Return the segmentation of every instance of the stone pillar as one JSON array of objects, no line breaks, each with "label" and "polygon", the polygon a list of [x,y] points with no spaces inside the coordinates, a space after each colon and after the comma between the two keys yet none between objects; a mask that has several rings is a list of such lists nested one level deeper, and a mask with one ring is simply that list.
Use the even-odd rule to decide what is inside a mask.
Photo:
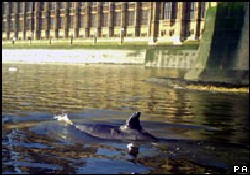
[{"label": "stone pillar", "polygon": [[40,6],[40,2],[35,2],[35,10],[34,19],[35,17],[34,22],[35,23],[34,30],[34,38],[35,40],[39,40],[41,35],[40,34],[41,30],[40,23],[41,18],[40,14],[41,14]]},{"label": "stone pillar", "polygon": [[74,28],[74,37],[78,37],[79,35],[79,3],[77,2],[75,2],[75,6],[74,9],[75,13],[74,18],[74,24],[73,22]]},{"label": "stone pillar", "polygon": [[140,27],[141,13],[141,2],[136,2],[135,5],[135,36],[140,36]]},{"label": "stone pillar", "polygon": [[13,28],[14,26],[14,36],[16,39],[17,40],[18,39],[18,35],[19,21],[18,6],[18,2],[12,2],[14,15],[14,23]]},{"label": "stone pillar", "polygon": [[124,28],[124,31],[123,36],[126,36],[126,14],[127,10],[126,12],[126,6],[127,6],[126,2],[120,2],[122,3],[121,6],[121,28]]},{"label": "stone pillar", "polygon": [[196,25],[194,33],[195,34],[195,38],[193,39],[198,40],[199,40],[200,34],[200,29],[201,15],[201,2],[196,2],[195,5],[195,21]]},{"label": "stone pillar", "polygon": [[101,35],[101,22],[102,18],[101,20],[101,15],[103,12],[101,10],[101,6],[102,8],[101,3],[102,2],[97,2],[97,19],[98,17],[97,24],[97,37],[100,37]]},{"label": "stone pillar", "polygon": [[26,10],[27,12],[26,7],[26,3],[28,2],[23,2],[24,8],[24,13],[23,20],[24,24],[23,29],[23,40],[26,40],[26,29],[27,29],[25,24],[26,24],[25,20],[26,22]]},{"label": "stone pillar", "polygon": [[114,4],[115,3],[111,2],[109,4],[109,37],[112,37],[114,34]]},{"label": "stone pillar", "polygon": [[9,3],[7,2],[1,2],[5,4],[4,5],[5,9],[4,9],[6,13],[4,14],[6,19],[7,19],[6,26],[6,32],[5,32],[7,36],[7,40],[10,40],[10,25],[9,27],[10,23],[9,6]]},{"label": "stone pillar", "polygon": [[[34,12],[35,11],[31,10],[31,15],[30,19],[31,19],[30,29],[33,34],[33,38],[34,36]],[[33,9],[34,3],[33,1],[32,7]]]},{"label": "stone pillar", "polygon": [[22,34],[22,38],[24,41],[25,37],[25,19],[26,21],[25,16],[26,16],[25,9],[25,2],[19,2],[20,4],[18,5],[23,6],[23,22],[22,27],[23,25]]},{"label": "stone pillar", "polygon": [[90,33],[89,35],[89,31],[90,17],[90,2],[85,2],[85,10],[84,19],[85,33],[85,37],[89,37]]},{"label": "stone pillar", "polygon": [[62,3],[60,2],[56,2],[55,17],[55,22],[54,26],[55,25],[53,30],[54,30],[55,33],[55,37],[58,38],[59,36],[60,21],[61,20],[60,17],[60,7],[59,3]]},{"label": "stone pillar", "polygon": [[177,17],[179,20],[180,27],[180,31],[178,32],[180,32],[179,37],[180,35],[180,42],[183,42],[185,38],[185,7],[186,3],[185,5],[186,2],[179,2],[178,5],[178,17]]},{"label": "stone pillar", "polygon": [[45,10],[45,37],[48,39],[50,36],[50,29],[49,22],[50,18],[49,3],[51,2],[45,2],[45,8],[44,6]]},{"label": "stone pillar", "polygon": [[149,13],[148,20],[148,36],[151,36],[152,31],[151,28],[152,23],[151,25],[152,20],[152,16],[153,8],[152,10],[153,6],[152,8],[152,2],[148,2],[151,4],[149,6],[151,7],[148,9]]},{"label": "stone pillar", "polygon": [[69,30],[69,4],[70,3],[66,2],[65,15],[65,20],[64,33],[64,37],[66,38],[70,37],[68,36]]},{"label": "stone pillar", "polygon": [[159,12],[157,11],[159,7],[159,6],[158,2],[150,2],[152,3],[151,8],[152,6],[152,20],[150,28],[151,26],[151,32],[150,39],[149,43],[150,45],[155,43],[157,42],[158,30],[158,14]]}]

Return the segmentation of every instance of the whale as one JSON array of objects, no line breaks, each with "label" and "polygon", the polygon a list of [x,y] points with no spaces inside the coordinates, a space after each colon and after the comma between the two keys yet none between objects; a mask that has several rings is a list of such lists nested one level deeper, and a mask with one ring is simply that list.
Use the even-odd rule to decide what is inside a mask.
[{"label": "whale", "polygon": [[[158,136],[157,137],[146,131],[146,129],[142,127],[140,117],[141,119],[141,112],[134,112],[130,117],[124,124],[120,125],[90,124],[78,124],[74,123],[68,118],[67,113],[64,113],[54,116],[62,125],[58,125],[53,125],[50,130],[50,137],[58,139],[62,139],[72,141],[72,143],[89,144],[96,144],[111,143],[109,142],[126,144],[127,152],[133,159],[137,158],[138,154],[143,151],[139,151],[141,147],[150,146],[154,147],[158,149],[163,149],[163,148],[167,150],[168,157],[176,159],[174,158],[178,157],[183,158],[188,158],[197,163],[204,165],[209,165],[212,163],[213,166],[222,167],[227,167],[228,165],[224,163],[214,155],[210,153],[208,149],[217,147],[220,148],[228,147],[237,148],[242,148],[248,150],[250,146],[246,147],[240,144],[234,143],[222,143],[215,141],[210,140],[194,139],[190,139],[181,137],[175,134],[174,137],[169,137],[163,138]],[[215,132],[217,130],[214,128]]]},{"label": "whale", "polygon": [[134,141],[157,141],[158,139],[153,135],[148,132],[141,126],[141,122],[140,118],[141,116],[141,112],[134,112],[126,122],[124,125],[118,126],[109,125],[101,124],[75,124],[67,117],[67,113],[63,113],[60,115],[54,115],[54,118],[60,121],[63,121],[72,127],[76,128],[77,129],[81,132],[83,133],[99,139],[109,140],[113,140]]}]

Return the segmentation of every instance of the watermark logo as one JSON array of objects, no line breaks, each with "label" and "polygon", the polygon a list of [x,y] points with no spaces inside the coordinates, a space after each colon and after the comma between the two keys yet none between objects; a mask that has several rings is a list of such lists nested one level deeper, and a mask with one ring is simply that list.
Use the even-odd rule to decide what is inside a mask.
[{"label": "watermark logo", "polygon": [[249,170],[247,166],[234,166],[233,171],[234,173],[243,174],[248,174]]}]

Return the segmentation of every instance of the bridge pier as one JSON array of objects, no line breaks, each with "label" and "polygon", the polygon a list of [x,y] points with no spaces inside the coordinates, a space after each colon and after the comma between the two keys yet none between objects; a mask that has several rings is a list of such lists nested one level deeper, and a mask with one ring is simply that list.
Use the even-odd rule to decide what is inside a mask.
[{"label": "bridge pier", "polygon": [[205,30],[200,43],[197,62],[195,64],[195,68],[186,73],[184,77],[186,79],[184,80],[201,81],[231,82],[235,83],[236,82],[240,84],[249,84],[249,23],[249,3],[243,2],[224,2],[216,4],[217,6],[210,7],[207,11],[206,15]]}]

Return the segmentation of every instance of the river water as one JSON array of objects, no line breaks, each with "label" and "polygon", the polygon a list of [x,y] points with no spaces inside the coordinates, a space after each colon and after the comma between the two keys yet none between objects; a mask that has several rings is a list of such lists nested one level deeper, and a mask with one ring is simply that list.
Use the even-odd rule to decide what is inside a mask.
[{"label": "river water", "polygon": [[[104,173],[108,174],[119,173],[226,173],[233,173],[233,165],[244,166],[249,166],[249,94],[222,93],[197,91],[170,88],[144,81],[149,78],[161,76],[166,77],[179,77],[184,75],[176,69],[165,68],[147,67],[140,65],[69,65],[17,64],[2,64],[2,173]],[[118,141],[84,137],[64,123],[53,119],[53,114],[67,112],[70,119],[73,123],[88,124],[106,124],[117,126],[124,124],[133,111],[141,111],[142,127],[159,139],[159,142],[144,142],[136,143],[135,152],[128,150],[129,141],[123,140]],[[17,71],[9,71],[9,67],[17,66]]]}]

